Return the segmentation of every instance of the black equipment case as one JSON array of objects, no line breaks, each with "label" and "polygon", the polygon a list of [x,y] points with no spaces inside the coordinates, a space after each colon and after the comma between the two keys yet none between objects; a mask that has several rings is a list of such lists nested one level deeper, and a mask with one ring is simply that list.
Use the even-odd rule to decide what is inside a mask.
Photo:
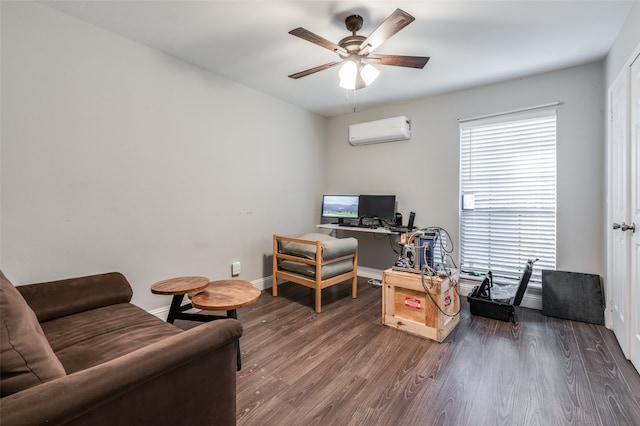
[{"label": "black equipment case", "polygon": [[[528,260],[517,286],[513,285],[509,286],[498,286],[502,289],[500,296],[493,285],[492,273],[489,271],[481,284],[475,287],[467,297],[470,307],[471,314],[500,320],[516,322],[515,306],[519,306],[522,300],[532,273],[533,264],[537,260]],[[494,295],[490,294],[494,288]],[[506,298],[505,291],[507,292]]]}]

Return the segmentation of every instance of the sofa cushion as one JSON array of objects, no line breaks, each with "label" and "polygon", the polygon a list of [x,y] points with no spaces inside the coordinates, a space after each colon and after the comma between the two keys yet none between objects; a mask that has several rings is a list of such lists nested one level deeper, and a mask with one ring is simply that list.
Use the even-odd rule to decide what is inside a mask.
[{"label": "sofa cushion", "polygon": [[34,284],[22,285],[17,288],[33,311],[41,323],[56,318],[74,314],[109,305],[130,302],[133,293],[130,285],[123,274],[115,272],[106,273]]},{"label": "sofa cushion", "polygon": [[50,346],[35,315],[19,292],[0,270],[0,343],[1,396],[3,397],[59,377],[65,376],[66,372]]},{"label": "sofa cushion", "polygon": [[66,316],[42,323],[42,328],[54,352],[66,370],[70,374],[104,363],[170,337],[182,333],[180,329],[166,322],[138,307],[129,303],[123,303],[102,307]]},{"label": "sofa cushion", "polygon": [[[329,235],[318,233],[309,233],[296,238],[312,241],[322,241],[322,260],[324,261],[351,254],[357,250],[358,240],[352,237],[346,238],[336,238]],[[282,254],[283,253],[315,260],[315,245],[288,241],[282,241],[280,249]]]}]

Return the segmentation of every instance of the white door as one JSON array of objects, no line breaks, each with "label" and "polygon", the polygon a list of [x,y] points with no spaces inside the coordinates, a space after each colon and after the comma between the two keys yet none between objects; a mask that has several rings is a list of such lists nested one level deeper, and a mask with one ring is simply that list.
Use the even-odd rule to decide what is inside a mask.
[{"label": "white door", "polygon": [[628,68],[625,68],[617,78],[609,90],[609,101],[610,121],[609,134],[609,212],[610,224],[609,232],[608,271],[607,278],[612,319],[612,328],[626,357],[629,357],[629,321],[630,299],[628,284],[630,280],[629,269],[629,240],[626,232],[621,232],[621,223],[628,223],[628,158],[628,119],[629,115],[628,102],[629,85]]},{"label": "white door", "polygon": [[637,57],[631,67],[631,112],[630,165],[630,188],[631,192],[630,203],[630,209],[632,225],[632,229],[626,230],[625,235],[631,232],[630,239],[630,276],[630,303],[631,307],[630,326],[630,358],[636,369],[640,372],[640,57]]}]

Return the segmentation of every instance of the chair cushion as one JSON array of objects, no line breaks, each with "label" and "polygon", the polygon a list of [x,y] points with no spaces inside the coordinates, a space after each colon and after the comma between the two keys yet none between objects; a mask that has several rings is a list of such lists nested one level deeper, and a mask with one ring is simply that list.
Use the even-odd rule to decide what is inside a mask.
[{"label": "chair cushion", "polygon": [[[322,241],[322,261],[329,260],[346,255],[352,254],[357,250],[358,242],[354,237],[344,238],[336,238],[329,235],[318,233],[309,233],[296,238],[312,241]],[[281,253],[283,253],[315,260],[315,246],[311,244],[300,243],[287,241],[282,241],[280,247]]]},{"label": "chair cushion", "polygon": [[64,368],[52,350],[34,313],[19,292],[0,270],[0,343],[1,397],[6,396],[31,387],[66,375]]},{"label": "chair cushion", "polygon": [[[346,259],[322,266],[320,279],[325,280],[341,274],[349,272],[353,270],[353,263],[352,259]],[[281,269],[300,274],[313,278],[315,277],[315,267],[304,263],[286,260],[282,260],[279,265]]]}]

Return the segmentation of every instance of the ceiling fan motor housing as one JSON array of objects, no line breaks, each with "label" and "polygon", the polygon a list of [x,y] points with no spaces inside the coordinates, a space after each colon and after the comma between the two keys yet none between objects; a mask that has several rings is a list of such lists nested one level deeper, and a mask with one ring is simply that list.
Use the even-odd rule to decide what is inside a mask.
[{"label": "ceiling fan motor housing", "polygon": [[362,16],[358,15],[350,15],[345,19],[345,23],[347,30],[351,31],[354,34],[362,28],[363,24],[363,20]]},{"label": "ceiling fan motor housing", "polygon": [[366,41],[366,37],[357,35],[353,35],[344,38],[339,41],[338,45],[346,50],[348,54],[344,54],[338,51],[341,57],[347,57],[353,54],[357,54],[360,50],[360,46],[365,39]]}]

